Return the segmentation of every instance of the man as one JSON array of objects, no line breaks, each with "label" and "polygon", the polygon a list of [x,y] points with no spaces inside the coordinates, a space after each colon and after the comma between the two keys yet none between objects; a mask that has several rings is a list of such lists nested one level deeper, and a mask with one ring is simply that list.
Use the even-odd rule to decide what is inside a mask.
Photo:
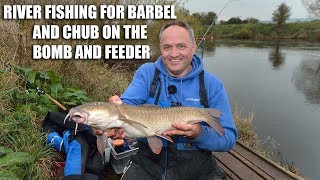
[{"label": "man", "polygon": [[[165,132],[164,135],[170,135],[175,143],[171,143],[163,140],[164,146],[159,155],[153,153],[144,139],[139,139],[139,152],[132,158],[132,162],[129,168],[124,174],[122,179],[179,179],[183,180],[192,179],[226,179],[225,174],[218,168],[215,160],[211,153],[213,151],[228,151],[234,146],[237,136],[237,131],[232,116],[226,92],[220,80],[208,72],[204,72],[204,78],[201,79],[203,68],[203,61],[195,54],[196,50],[196,44],[192,28],[184,22],[178,21],[171,21],[163,26],[159,34],[160,42],[161,55],[155,63],[147,63],[141,66],[137,71],[131,83],[121,97],[114,96],[109,99],[112,102],[120,104],[122,103],[135,105],[148,104],[156,104],[163,107],[180,106],[208,107],[220,110],[222,114],[219,120],[226,134],[221,136],[212,128],[205,123],[189,124],[172,124],[174,129]],[[112,130],[107,134],[112,137],[124,137],[123,130],[118,131]],[[206,92],[204,96],[199,93],[203,88]],[[203,80],[204,85],[200,85]],[[203,101],[204,98],[207,102]]]}]

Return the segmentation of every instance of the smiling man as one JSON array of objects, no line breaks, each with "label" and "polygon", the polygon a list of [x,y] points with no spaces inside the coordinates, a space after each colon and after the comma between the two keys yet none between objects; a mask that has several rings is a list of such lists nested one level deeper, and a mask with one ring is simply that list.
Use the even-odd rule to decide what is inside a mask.
[{"label": "smiling man", "polygon": [[[215,76],[203,70],[203,63],[200,57],[195,54],[196,50],[196,44],[192,28],[187,23],[180,21],[172,21],[165,24],[159,32],[161,55],[155,63],[147,63],[141,66],[137,71],[131,83],[121,97],[114,96],[109,99],[112,102],[119,104],[123,103],[135,105],[150,104],[155,104],[162,107],[183,106],[190,106],[202,108],[212,108],[220,110],[222,114],[219,120],[226,134],[221,135],[212,128],[203,122],[194,124],[172,124],[172,130],[164,132],[163,136],[171,136],[174,141],[174,144],[163,139],[162,142],[163,146],[160,154],[154,154],[148,146],[146,139],[141,138],[138,143],[139,151],[136,155],[132,157],[132,163],[121,179],[181,179],[186,180],[203,179],[226,179],[225,173],[219,169],[211,151],[228,151],[234,146],[237,136],[237,132],[230,109],[226,91],[221,81]],[[118,133],[111,134],[111,130],[108,135],[114,138],[124,136],[123,131],[113,131]]]}]

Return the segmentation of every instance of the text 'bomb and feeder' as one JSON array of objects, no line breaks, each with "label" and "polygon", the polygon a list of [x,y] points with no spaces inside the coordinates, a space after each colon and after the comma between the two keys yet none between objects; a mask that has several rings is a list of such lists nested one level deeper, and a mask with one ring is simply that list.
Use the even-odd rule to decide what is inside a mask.
[{"label": "text 'bomb and feeder'", "polygon": [[[93,60],[97,60],[102,58],[102,47],[99,45],[76,45],[74,50],[71,45],[33,45],[32,50],[32,55],[33,59],[38,60],[42,59],[47,60],[51,59],[55,60],[70,59],[74,58],[75,59],[87,60],[89,59]],[[150,47],[147,45],[104,45],[104,59],[117,59],[121,60],[140,59],[150,59]]]}]

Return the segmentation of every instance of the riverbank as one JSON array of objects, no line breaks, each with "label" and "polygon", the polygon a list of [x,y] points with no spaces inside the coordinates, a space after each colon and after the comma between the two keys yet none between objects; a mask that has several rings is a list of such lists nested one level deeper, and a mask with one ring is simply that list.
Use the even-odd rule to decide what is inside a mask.
[{"label": "riverbank", "polygon": [[[262,23],[252,24],[248,24],[226,25],[228,24],[222,25],[214,25],[209,32],[206,39],[211,39],[211,37],[216,38],[230,38],[243,39],[260,40],[267,39],[271,40],[280,39],[299,39],[307,41],[320,42],[320,20],[315,20],[308,22],[302,22],[288,23],[282,26],[277,28],[275,24],[266,24]],[[204,34],[208,27],[209,26],[203,26],[200,33],[199,37]]]}]

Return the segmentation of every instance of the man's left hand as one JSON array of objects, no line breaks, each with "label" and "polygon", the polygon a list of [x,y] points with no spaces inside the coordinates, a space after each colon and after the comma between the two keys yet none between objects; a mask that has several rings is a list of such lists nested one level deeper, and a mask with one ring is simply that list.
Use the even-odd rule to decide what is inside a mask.
[{"label": "man's left hand", "polygon": [[121,139],[125,138],[125,134],[123,129],[121,128],[111,128],[109,131],[105,132],[101,131],[103,130],[94,129],[93,127],[93,131],[95,135],[101,135],[105,134],[109,137],[113,139]]},{"label": "man's left hand", "polygon": [[170,130],[169,130],[163,133],[165,135],[170,135],[168,136],[175,135],[180,135],[185,136],[191,139],[196,139],[199,135],[201,132],[201,125],[199,124],[173,124],[172,127],[176,129]]}]

